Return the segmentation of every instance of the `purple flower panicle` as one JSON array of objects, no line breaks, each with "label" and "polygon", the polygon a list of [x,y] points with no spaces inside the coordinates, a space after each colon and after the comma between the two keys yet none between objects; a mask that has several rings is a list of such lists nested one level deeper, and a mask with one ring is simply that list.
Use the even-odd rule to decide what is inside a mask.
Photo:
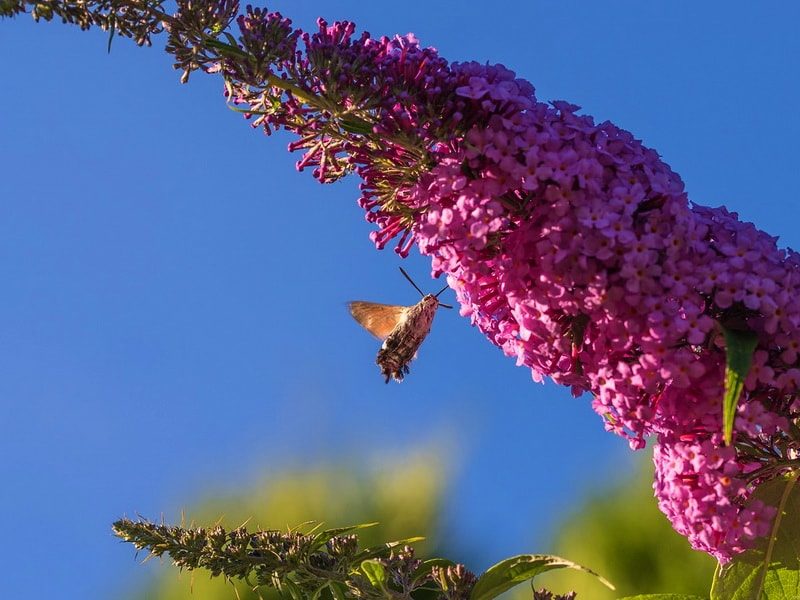
[{"label": "purple flower panicle", "polygon": [[[289,149],[304,151],[297,168],[313,167],[315,177],[326,183],[354,170],[362,178],[360,204],[376,228],[371,237],[378,249],[394,243],[396,252],[405,257],[414,245],[431,258],[434,275],[445,275],[461,306],[461,312],[507,355],[530,369],[535,382],[548,377],[588,397],[608,430],[625,437],[633,448],[643,448],[647,436],[655,437],[656,493],[661,509],[691,544],[725,562],[767,533],[776,509],[750,498],[759,484],[793,467],[799,442],[789,434],[789,424],[800,417],[800,402],[796,399],[800,372],[800,254],[777,248],[776,240],[724,209],[690,204],[680,178],[652,150],[610,122],[597,123],[567,102],[540,103],[531,85],[503,66],[445,62],[434,49],[421,47],[413,36],[373,39],[366,33],[356,38],[353,23],[324,23],[314,35],[293,31],[280,15],[250,9],[239,21],[242,47],[269,66],[266,77],[232,80],[237,66],[222,64],[232,102],[246,105],[255,127],[286,128],[299,136]],[[735,422],[735,445],[724,446],[721,435],[725,344],[722,327],[755,333],[759,341]]]}]

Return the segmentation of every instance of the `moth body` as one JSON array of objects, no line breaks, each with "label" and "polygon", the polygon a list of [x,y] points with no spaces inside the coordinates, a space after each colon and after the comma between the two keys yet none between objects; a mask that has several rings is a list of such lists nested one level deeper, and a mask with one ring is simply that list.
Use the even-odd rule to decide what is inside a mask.
[{"label": "moth body", "polygon": [[400,266],[400,271],[420,294],[422,298],[419,302],[411,306],[390,305],[361,301],[350,302],[348,306],[354,319],[368,331],[384,342],[377,354],[376,361],[387,384],[390,379],[400,382],[409,371],[409,363],[416,357],[418,349],[430,331],[434,316],[439,307],[453,308],[440,302],[437,297],[446,290],[446,286],[436,294],[424,294],[405,271]]},{"label": "moth body", "polygon": [[409,372],[408,364],[414,359],[421,344],[429,333],[439,302],[435,296],[430,294],[423,297],[421,301],[415,305],[407,307],[397,324],[384,341],[376,357],[376,361],[388,384],[391,378],[398,382],[403,380],[405,374]]},{"label": "moth body", "polygon": [[362,301],[354,301],[349,303],[350,314],[368,331],[383,341],[375,360],[387,382],[391,379],[400,382],[409,371],[408,365],[415,357],[420,346],[430,331],[434,316],[440,304],[436,296],[428,293],[417,304],[410,306],[388,305]]}]

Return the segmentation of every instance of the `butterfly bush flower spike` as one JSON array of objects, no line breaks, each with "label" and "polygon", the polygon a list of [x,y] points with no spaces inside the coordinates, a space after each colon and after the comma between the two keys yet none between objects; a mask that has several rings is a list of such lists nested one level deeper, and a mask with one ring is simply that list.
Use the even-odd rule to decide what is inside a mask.
[{"label": "butterfly bush flower spike", "polygon": [[[550,378],[587,397],[609,431],[625,437],[633,448],[643,448],[647,436],[655,437],[656,493],[661,509],[691,544],[725,562],[767,533],[776,508],[749,499],[758,485],[792,467],[798,442],[789,435],[789,423],[798,419],[797,383],[800,378],[800,261],[796,252],[777,248],[776,240],[722,208],[710,208],[689,202],[682,181],[654,151],[608,121],[599,123],[570,103],[538,101],[532,85],[501,65],[449,63],[411,36],[375,39],[364,33],[357,37],[352,22],[320,23],[315,34],[291,32],[279,16],[252,11],[241,22],[243,38],[282,27],[283,37],[262,33],[258,39],[272,39],[270,49],[252,53],[274,61],[270,73],[291,85],[257,87],[259,82],[227,82],[233,101],[260,110],[252,123],[267,133],[282,127],[300,136],[289,148],[305,152],[297,168],[314,167],[314,176],[324,183],[354,170],[362,179],[359,203],[376,228],[371,237],[378,249],[391,245],[404,257],[415,244],[455,291],[463,314],[506,354],[529,369],[535,382]],[[735,445],[725,446],[721,438],[723,381],[726,356],[721,326],[755,333],[759,341],[735,423]],[[305,47],[291,53],[297,40]]]},{"label": "butterfly bush flower spike", "polygon": [[[638,450],[649,436],[655,441],[655,492],[661,509],[692,545],[726,562],[767,533],[776,509],[751,498],[758,485],[797,467],[799,440],[792,434],[800,417],[800,256],[729,211],[689,202],[680,177],[651,149],[611,122],[597,122],[570,103],[539,101],[532,85],[501,65],[450,63],[411,35],[375,38],[348,22],[318,21],[315,32],[300,31],[278,13],[247,6],[242,13],[236,0],[209,3],[178,1],[178,12],[169,16],[153,8],[133,24],[102,5],[37,4],[35,18],[58,16],[85,27],[96,24],[149,45],[150,35],[168,29],[168,45],[185,80],[194,69],[222,73],[228,102],[266,135],[283,128],[296,136],[288,148],[302,153],[296,165],[326,184],[353,172],[361,178],[359,202],[374,229],[371,238],[377,248],[391,247],[404,257],[416,246],[454,290],[463,315],[538,382],[549,378],[587,399],[609,429]],[[726,352],[724,330],[739,330],[757,338],[757,345],[736,413],[732,445],[724,445],[721,434]],[[235,22],[238,38],[225,31]]]}]

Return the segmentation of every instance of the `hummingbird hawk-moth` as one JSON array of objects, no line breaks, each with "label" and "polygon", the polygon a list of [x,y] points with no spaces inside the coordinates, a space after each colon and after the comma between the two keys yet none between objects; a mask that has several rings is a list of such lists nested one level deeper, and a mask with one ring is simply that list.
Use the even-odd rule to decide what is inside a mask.
[{"label": "hummingbird hawk-moth", "polygon": [[423,297],[417,304],[410,306],[389,305],[363,301],[352,301],[348,305],[351,314],[358,323],[383,342],[375,360],[388,383],[390,379],[400,382],[409,371],[408,365],[416,356],[418,349],[430,331],[434,315],[439,306],[446,308],[453,307],[439,302],[438,296],[446,290],[446,286],[436,294],[424,294],[401,266],[400,271]]}]

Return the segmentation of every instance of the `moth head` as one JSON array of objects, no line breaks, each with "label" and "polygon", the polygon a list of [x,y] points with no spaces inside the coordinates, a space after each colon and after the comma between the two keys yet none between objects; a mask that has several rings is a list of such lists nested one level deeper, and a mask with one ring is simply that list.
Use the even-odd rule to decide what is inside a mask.
[{"label": "moth head", "polygon": [[453,307],[450,305],[442,304],[438,299],[438,294],[426,294],[420,302],[424,307],[432,306],[436,308],[440,307],[449,308]]},{"label": "moth head", "polygon": [[438,300],[438,296],[449,288],[449,286],[446,286],[436,294],[434,295],[427,295],[432,297],[436,302],[438,306],[449,309],[451,309],[454,307],[451,305],[445,304],[441,302]]},{"label": "moth head", "polygon": [[423,297],[422,302],[427,305],[431,301],[425,302],[430,298],[435,301],[437,307],[440,306],[444,308],[452,309],[453,307],[450,305],[444,304],[438,301],[438,296],[448,289],[450,286],[445,286],[437,293],[435,295],[431,294],[424,294],[422,291],[403,268],[399,267],[400,270],[403,275],[411,284]]}]

